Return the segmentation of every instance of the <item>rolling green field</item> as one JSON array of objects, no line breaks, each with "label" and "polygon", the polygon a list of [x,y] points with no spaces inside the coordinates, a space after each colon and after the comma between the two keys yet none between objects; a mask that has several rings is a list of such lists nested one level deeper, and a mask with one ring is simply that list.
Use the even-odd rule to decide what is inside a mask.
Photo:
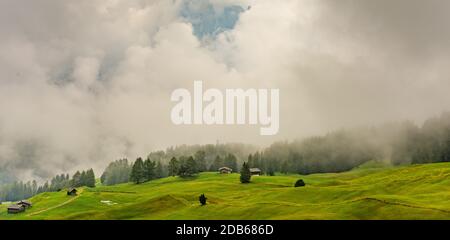
[{"label": "rolling green field", "polygon": [[[7,205],[0,205],[0,219],[450,219],[450,163],[438,163],[436,164],[416,165],[400,167],[377,166],[377,164],[367,164],[351,171],[343,173],[316,174],[305,176],[294,175],[254,176],[251,184],[239,184],[239,174],[221,175],[217,173],[203,173],[194,178],[186,179],[171,177],[136,185],[131,183],[112,186],[99,186],[95,188],[83,188],[77,197],[67,196],[65,191],[40,194],[30,199],[35,206],[25,212],[13,215],[5,213]],[[198,196],[204,192],[208,199],[207,206],[200,206]],[[307,187],[293,188],[294,182],[300,178],[304,179]]]}]

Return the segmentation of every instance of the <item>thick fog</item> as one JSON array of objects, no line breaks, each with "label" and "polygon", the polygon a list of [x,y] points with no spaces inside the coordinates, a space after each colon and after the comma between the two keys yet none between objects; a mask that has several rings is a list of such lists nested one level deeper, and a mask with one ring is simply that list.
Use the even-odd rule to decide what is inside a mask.
[{"label": "thick fog", "polygon": [[[109,162],[122,157],[134,158],[172,145],[225,142],[239,142],[266,145],[274,141],[296,139],[345,127],[379,124],[390,121],[412,120],[420,124],[425,119],[450,109],[450,26],[450,1],[394,0],[280,0],[171,1],[163,0],[91,0],[69,1],[47,0],[1,0],[0,5],[0,167],[23,178],[44,178],[56,173],[92,167],[99,171]],[[238,126],[174,125],[169,118],[174,103],[170,101],[171,92],[180,87],[192,89],[194,81],[203,81],[205,88],[280,88],[280,132],[273,136],[259,136],[259,126]]]}]

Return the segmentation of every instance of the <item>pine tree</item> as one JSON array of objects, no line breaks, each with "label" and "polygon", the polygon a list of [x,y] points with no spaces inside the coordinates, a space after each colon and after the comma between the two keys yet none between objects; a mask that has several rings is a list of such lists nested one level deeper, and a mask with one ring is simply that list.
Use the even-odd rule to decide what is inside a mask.
[{"label": "pine tree", "polygon": [[241,176],[240,174],[240,179],[241,183],[250,183],[251,177],[250,169],[247,163],[245,162],[244,162],[240,172]]},{"label": "pine tree", "polygon": [[136,183],[137,184],[141,183],[144,179],[144,166],[142,158],[139,157],[135,162],[133,166],[131,171],[130,178],[131,181]]},{"label": "pine tree", "polygon": [[256,167],[261,169],[262,167],[263,169],[261,155],[259,152],[255,152],[257,153],[253,154],[252,161],[253,161],[251,166],[250,164],[249,167]]},{"label": "pine tree", "polygon": [[80,182],[79,187],[84,186],[86,186],[86,172],[83,170],[80,176]]},{"label": "pine tree", "polygon": [[187,160],[185,156],[183,156],[179,157],[179,159],[178,170],[177,175],[181,177],[186,177],[187,175],[188,169]]},{"label": "pine tree", "polygon": [[237,172],[238,168],[237,170],[237,159],[233,154],[229,154],[225,157],[224,162],[224,164],[225,166],[230,168],[234,170],[233,171]]},{"label": "pine tree", "polygon": [[107,171],[103,172],[100,178],[100,182],[105,185],[106,185],[106,172]]},{"label": "pine tree", "polygon": [[248,158],[248,162],[247,162],[250,168],[251,167],[256,167],[254,161],[253,162],[253,158],[252,154],[249,154]]},{"label": "pine tree", "polygon": [[95,175],[93,169],[89,169],[86,173],[85,178],[85,186],[90,187],[95,187],[96,180],[95,179]]},{"label": "pine tree", "polygon": [[[70,186],[71,185],[73,187],[78,187],[80,186],[81,174],[78,170],[73,176],[71,182]],[[47,189],[44,185],[43,190],[45,192],[46,192],[48,187],[48,183],[46,183],[47,185]]]},{"label": "pine tree", "polygon": [[43,186],[42,188],[42,192],[48,192],[49,190],[49,185],[47,181],[46,181]]},{"label": "pine tree", "polygon": [[161,161],[158,161],[156,165],[155,174],[155,176],[156,178],[160,178],[164,177],[164,172],[163,167],[161,163]]},{"label": "pine tree", "polygon": [[186,162],[187,166],[187,175],[190,175],[188,176],[195,174],[199,172],[198,170],[198,166],[196,161],[195,160],[191,155],[187,160]]},{"label": "pine tree", "polygon": [[149,181],[155,179],[155,173],[156,163],[150,160],[150,158],[147,158],[144,163],[144,167],[143,172],[145,180],[145,181]]},{"label": "pine tree", "polygon": [[181,177],[189,177],[197,173],[197,165],[193,157],[191,156],[187,158],[183,156],[180,158],[178,173],[177,174]]},{"label": "pine tree", "polygon": [[197,164],[198,170],[199,172],[203,172],[207,170],[206,161],[206,155],[205,151],[202,151],[200,150],[196,152],[194,158]]},{"label": "pine tree", "polygon": [[107,185],[114,185],[116,184],[128,182],[130,179],[130,175],[132,166],[129,165],[127,159],[121,159],[110,163],[104,171],[101,178],[102,184]]},{"label": "pine tree", "polygon": [[211,165],[209,170],[212,171],[218,171],[219,168],[223,167],[224,163],[222,158],[218,155],[217,155],[215,159]]},{"label": "pine tree", "polygon": [[178,172],[179,168],[179,164],[178,160],[174,157],[170,160],[168,168],[169,174],[171,176],[176,176]]},{"label": "pine tree", "polygon": [[33,180],[32,183],[32,189],[33,195],[37,193],[38,186],[36,180]]}]

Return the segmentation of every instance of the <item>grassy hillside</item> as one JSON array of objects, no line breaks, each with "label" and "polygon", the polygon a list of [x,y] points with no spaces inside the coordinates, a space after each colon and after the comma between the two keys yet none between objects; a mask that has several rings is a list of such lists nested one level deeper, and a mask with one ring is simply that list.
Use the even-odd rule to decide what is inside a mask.
[{"label": "grassy hillside", "polygon": [[[317,174],[305,176],[289,175],[253,177],[251,184],[239,184],[239,174],[223,175],[215,173],[204,173],[195,178],[189,179],[171,177],[137,185],[131,183],[113,186],[101,186],[92,189],[84,188],[77,197],[67,197],[65,192],[45,193],[31,198],[34,207],[21,214],[11,215],[6,214],[6,205],[0,205],[0,219],[450,219],[450,163],[436,163],[438,164],[417,165],[402,167],[388,167],[376,165],[367,165],[348,172],[335,174]],[[308,186],[301,188],[293,188],[294,182],[300,178],[304,179]],[[208,198],[208,205],[199,206],[198,197],[203,192]]]}]

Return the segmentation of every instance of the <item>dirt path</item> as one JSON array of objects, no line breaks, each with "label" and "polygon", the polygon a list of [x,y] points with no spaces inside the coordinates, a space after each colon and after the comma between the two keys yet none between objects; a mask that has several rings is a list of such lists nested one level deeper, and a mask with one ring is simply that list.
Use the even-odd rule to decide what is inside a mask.
[{"label": "dirt path", "polygon": [[74,197],[72,197],[68,200],[62,203],[45,209],[39,210],[39,211],[28,214],[27,216],[33,216],[41,213],[44,212],[58,208],[63,206],[75,200],[79,197],[80,197],[83,191],[83,189],[80,189],[80,190],[76,196]]}]

